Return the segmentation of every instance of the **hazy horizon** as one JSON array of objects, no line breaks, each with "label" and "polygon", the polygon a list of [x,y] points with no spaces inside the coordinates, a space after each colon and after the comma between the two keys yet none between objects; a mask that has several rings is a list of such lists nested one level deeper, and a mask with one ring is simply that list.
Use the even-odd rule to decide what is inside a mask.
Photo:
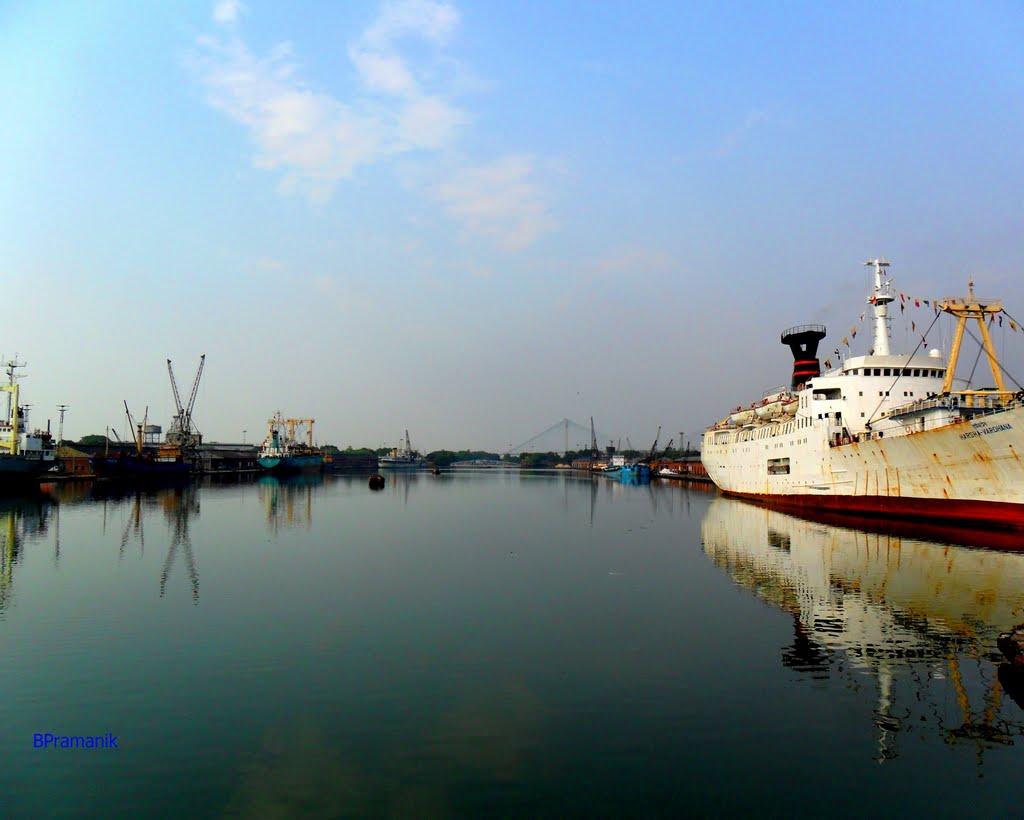
[{"label": "hazy horizon", "polygon": [[[913,301],[963,293],[972,275],[978,294],[1000,296],[1014,320],[1024,319],[1024,160],[1024,10],[1007,2],[880,7],[693,5],[474,4],[421,1],[273,4],[224,0],[216,3],[19,3],[0,9],[0,178],[1,270],[7,298],[0,353],[27,363],[21,394],[41,427],[66,403],[65,438],[125,429],[123,403],[167,429],[174,409],[165,361],[170,358],[185,399],[202,353],[207,356],[194,416],[206,440],[258,442],[272,413],[316,418],[316,440],[341,446],[393,446],[408,428],[414,447],[505,451],[565,417],[646,449],[662,425],[661,444],[682,431],[695,446],[705,426],[789,379],[792,361],[778,334],[788,326],[820,321],[829,327],[819,358],[864,354],[871,338],[866,258],[886,256],[906,310],[893,305],[893,351],[910,353],[935,315]],[[1024,378],[1024,335],[1005,325],[993,331],[1009,375]],[[949,352],[948,320],[929,333],[928,345]]]}]

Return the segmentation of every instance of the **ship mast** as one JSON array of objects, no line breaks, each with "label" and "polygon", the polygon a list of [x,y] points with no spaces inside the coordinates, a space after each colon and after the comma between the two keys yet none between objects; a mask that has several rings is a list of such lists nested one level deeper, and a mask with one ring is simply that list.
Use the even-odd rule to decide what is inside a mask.
[{"label": "ship mast", "polygon": [[941,310],[957,318],[957,323],[942,393],[947,394],[951,391],[954,373],[968,319],[977,320],[983,347],[986,353],[996,387],[996,393],[1007,399],[1013,391],[1007,391],[986,321],[991,321],[998,314],[1002,312],[1002,300],[989,298],[981,299],[975,296],[973,286],[973,278],[968,281],[968,297],[943,299],[939,306]]},{"label": "ship mast", "polygon": [[881,258],[865,261],[865,266],[874,266],[874,291],[868,301],[873,307],[875,325],[873,351],[874,355],[885,356],[890,356],[888,318],[888,304],[895,300],[890,290],[890,281],[885,270],[890,264],[888,260]]}]

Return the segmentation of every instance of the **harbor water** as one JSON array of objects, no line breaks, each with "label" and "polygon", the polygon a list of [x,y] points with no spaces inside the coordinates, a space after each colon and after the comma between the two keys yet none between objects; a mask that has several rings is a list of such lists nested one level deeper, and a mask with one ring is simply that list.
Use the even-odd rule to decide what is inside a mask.
[{"label": "harbor water", "polygon": [[[68,484],[33,497],[0,499],[0,814],[4,817],[462,817],[991,815],[1019,814],[1018,774],[1024,769],[1024,692],[996,649],[996,635],[1024,619],[1024,556],[1005,537],[865,530],[844,522],[809,521],[720,497],[710,488],[657,481],[636,485],[586,474],[484,470],[388,475],[383,491],[371,492],[363,475],[195,484],[136,492]],[[114,737],[117,748],[61,748],[46,737]]]}]

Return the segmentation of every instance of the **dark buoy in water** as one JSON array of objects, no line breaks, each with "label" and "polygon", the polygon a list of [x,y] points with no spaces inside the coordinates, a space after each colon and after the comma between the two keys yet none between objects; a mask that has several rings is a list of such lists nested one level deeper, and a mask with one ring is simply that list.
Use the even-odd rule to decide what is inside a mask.
[{"label": "dark buoy in water", "polygon": [[441,472],[439,468],[435,467],[432,471],[433,476],[434,475],[440,475]]},{"label": "dark buoy in water", "polygon": [[385,481],[383,476],[379,474],[374,474],[369,479],[369,488],[373,490],[378,490],[383,488],[385,484]]}]

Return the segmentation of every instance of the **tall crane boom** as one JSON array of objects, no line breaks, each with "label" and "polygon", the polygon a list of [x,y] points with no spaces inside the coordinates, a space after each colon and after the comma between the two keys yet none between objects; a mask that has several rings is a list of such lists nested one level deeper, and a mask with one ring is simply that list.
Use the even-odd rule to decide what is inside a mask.
[{"label": "tall crane boom", "polygon": [[190,395],[189,401],[186,410],[186,416],[191,424],[191,415],[197,395],[199,385],[205,362],[205,354],[202,354]]},{"label": "tall crane boom", "polygon": [[661,426],[659,425],[655,440],[651,448],[649,456],[653,458],[655,454],[659,437],[660,439]]},{"label": "tall crane boom", "polygon": [[174,374],[171,360],[167,358],[167,366],[176,409],[179,419],[183,417],[184,411],[180,397]]},{"label": "tall crane boom", "polygon": [[187,404],[183,404],[174,374],[171,359],[166,360],[177,414],[166,437],[167,442],[184,447],[193,447],[200,442],[200,436],[192,420],[192,411],[197,397],[198,389],[205,362],[205,354],[202,354]]}]

